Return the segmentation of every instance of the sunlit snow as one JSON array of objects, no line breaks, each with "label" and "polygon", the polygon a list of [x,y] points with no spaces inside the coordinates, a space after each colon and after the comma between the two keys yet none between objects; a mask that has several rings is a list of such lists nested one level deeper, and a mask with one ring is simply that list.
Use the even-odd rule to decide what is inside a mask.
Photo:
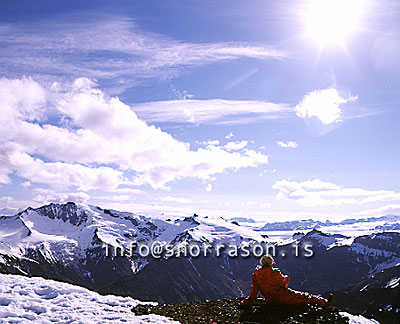
[{"label": "sunlit snow", "polygon": [[135,316],[131,309],[141,302],[128,297],[121,297],[109,295],[103,296],[89,290],[69,284],[38,278],[29,278],[21,276],[0,274],[0,322],[5,324],[18,323],[64,323],[62,324],[73,323],[98,324],[103,323],[179,323],[161,316],[155,315]]}]

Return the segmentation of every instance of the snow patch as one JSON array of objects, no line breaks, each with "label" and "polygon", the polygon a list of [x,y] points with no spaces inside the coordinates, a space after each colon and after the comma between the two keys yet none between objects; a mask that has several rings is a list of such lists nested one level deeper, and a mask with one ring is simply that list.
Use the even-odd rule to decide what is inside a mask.
[{"label": "snow patch", "polygon": [[393,278],[386,284],[385,288],[397,288],[395,287],[399,286],[400,282],[400,277],[396,277],[398,278]]},{"label": "snow patch", "polygon": [[40,324],[49,323],[76,323],[95,324],[118,323],[179,323],[158,315],[135,316],[131,309],[138,304],[146,304],[128,297],[121,297],[109,295],[104,296],[86,289],[68,284],[40,278],[31,278],[15,275],[8,275],[0,274],[0,323],[8,324],[15,323],[36,323]]},{"label": "snow patch", "polygon": [[340,315],[349,318],[349,324],[379,324],[379,322],[375,320],[371,319],[368,319],[360,315],[353,315],[346,312],[340,312]]}]

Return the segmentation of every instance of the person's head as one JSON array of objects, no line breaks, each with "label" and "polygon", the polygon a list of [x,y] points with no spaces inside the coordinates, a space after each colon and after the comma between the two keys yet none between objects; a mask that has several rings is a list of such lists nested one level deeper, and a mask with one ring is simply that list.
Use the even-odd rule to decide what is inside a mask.
[{"label": "person's head", "polygon": [[260,260],[260,262],[261,266],[266,267],[272,266],[274,262],[274,260],[272,256],[267,254],[267,255],[262,256]]}]

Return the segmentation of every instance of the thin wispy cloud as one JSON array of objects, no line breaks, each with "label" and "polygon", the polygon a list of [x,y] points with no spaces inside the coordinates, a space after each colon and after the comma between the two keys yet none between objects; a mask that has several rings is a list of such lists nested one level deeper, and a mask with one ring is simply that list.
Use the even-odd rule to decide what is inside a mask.
[{"label": "thin wispy cloud", "polygon": [[253,75],[258,72],[259,69],[258,68],[254,68],[250,70],[249,70],[235,78],[230,81],[224,88],[224,90],[228,90],[240,84],[249,78]]},{"label": "thin wispy cloud", "polygon": [[260,101],[248,101],[216,99],[204,100],[179,100],[161,101],[135,104],[132,109],[142,118],[148,122],[153,123],[159,122],[170,123],[214,124],[228,124],[247,123],[259,121],[265,119],[270,119],[287,118],[295,116],[293,109],[287,104],[275,103]]},{"label": "thin wispy cloud", "polygon": [[400,201],[400,193],[388,190],[367,190],[360,188],[346,188],[330,182],[321,181],[320,179],[314,179],[300,182],[284,180],[276,181],[272,187],[274,189],[279,190],[276,199],[297,202],[303,206],[308,207],[338,206],[346,204],[361,204],[385,201]]},{"label": "thin wispy cloud", "polygon": [[385,205],[380,207],[366,210],[364,210],[358,213],[358,215],[369,216],[373,216],[380,215],[378,216],[389,215],[400,215],[400,204],[388,204],[390,205]]},{"label": "thin wispy cloud", "polygon": [[[248,124],[268,120],[287,118],[299,118],[306,119],[315,118],[320,121],[323,125],[333,124],[341,120],[347,120],[355,118],[364,118],[382,113],[381,111],[358,107],[353,107],[343,113],[341,105],[347,103],[353,102],[358,98],[355,96],[351,96],[346,99],[341,97],[336,89],[326,89],[324,90],[317,90],[306,94],[300,103],[296,105],[288,103],[277,103],[265,101],[249,100],[207,99],[202,100],[194,99],[188,99],[157,101],[133,104],[134,111],[143,119],[150,123],[165,123],[192,124],[199,125],[203,124],[228,125]],[[281,147],[288,147],[295,148],[297,143],[293,141],[286,142],[280,141],[276,144]],[[232,138],[234,133],[229,133],[226,138]]]},{"label": "thin wispy cloud", "polygon": [[193,200],[182,197],[166,196],[162,196],[158,199],[161,201],[166,202],[171,202],[183,204],[190,204],[192,201]]},{"label": "thin wispy cloud", "polygon": [[210,43],[192,43],[176,40],[163,35],[145,31],[133,20],[125,17],[117,16],[106,16],[100,17],[86,16],[75,20],[59,19],[55,21],[46,21],[12,24],[0,23],[0,72],[4,75],[15,76],[26,75],[39,76],[52,79],[49,76],[77,78],[84,77],[115,80],[116,86],[124,87],[125,83],[131,84],[147,78],[168,78],[178,73],[182,67],[199,66],[217,62],[233,60],[241,58],[251,58],[259,60],[281,59],[287,55],[282,51],[261,45],[236,42]]}]

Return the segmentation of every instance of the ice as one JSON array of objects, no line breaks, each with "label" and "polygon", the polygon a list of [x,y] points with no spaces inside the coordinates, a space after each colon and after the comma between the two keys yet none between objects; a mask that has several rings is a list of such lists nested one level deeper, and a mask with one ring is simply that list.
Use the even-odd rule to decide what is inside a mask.
[{"label": "ice", "polygon": [[40,278],[31,278],[15,275],[8,275],[0,274],[0,323],[8,324],[15,323],[36,323],[40,324],[49,323],[75,323],[94,324],[117,323],[178,323],[162,316],[152,314],[143,316],[135,316],[131,309],[141,302],[128,297],[121,297],[109,295],[104,296],[86,289],[68,284]]}]

